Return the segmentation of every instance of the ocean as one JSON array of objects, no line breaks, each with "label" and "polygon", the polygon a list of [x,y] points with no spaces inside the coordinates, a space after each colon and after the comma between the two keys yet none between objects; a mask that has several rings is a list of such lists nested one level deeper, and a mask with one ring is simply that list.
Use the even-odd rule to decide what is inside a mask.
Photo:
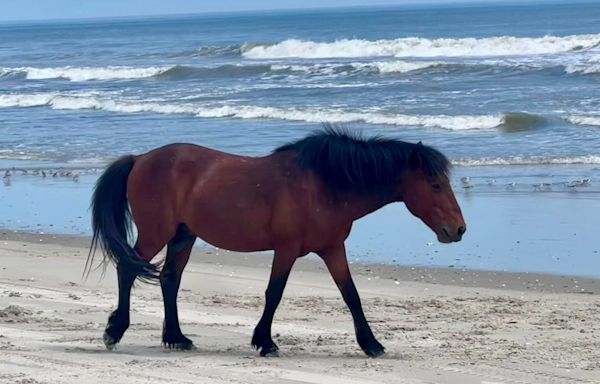
[{"label": "ocean", "polygon": [[[302,137],[327,121],[370,133],[430,144],[445,153],[455,165],[453,183],[471,225],[464,244],[440,249],[428,231],[418,235],[418,248],[380,234],[381,225],[398,212],[396,207],[365,223],[362,237],[350,239],[350,249],[357,260],[408,263],[490,269],[514,269],[589,274],[588,260],[600,268],[593,230],[600,208],[600,3],[542,5],[364,8],[16,23],[0,23],[0,169],[7,173],[0,196],[5,201],[0,211],[0,227],[89,234],[88,196],[97,174],[111,160],[126,153],[140,153],[169,142],[189,142],[246,155],[265,155],[281,144]],[[476,228],[497,228],[498,219],[531,242],[525,253],[546,257],[515,261],[510,244],[527,243],[489,233],[478,238]],[[555,260],[572,251],[571,227],[581,230],[569,267]],[[50,197],[76,203],[77,210],[47,201]]]}]

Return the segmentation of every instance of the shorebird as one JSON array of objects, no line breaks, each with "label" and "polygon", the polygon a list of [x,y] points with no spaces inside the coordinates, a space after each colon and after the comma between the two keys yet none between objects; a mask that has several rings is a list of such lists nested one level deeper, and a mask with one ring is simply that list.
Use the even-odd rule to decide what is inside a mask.
[{"label": "shorebird", "polygon": [[472,188],[473,186],[472,182],[471,184],[471,178],[468,176],[466,176],[461,178],[462,186],[464,188]]},{"label": "shorebird", "polygon": [[553,188],[552,187],[551,183],[540,183],[538,184],[534,184],[534,190],[539,191],[549,191]]},{"label": "shorebird", "polygon": [[590,186],[591,184],[591,178],[584,178],[580,180],[579,181],[581,186]]},{"label": "shorebird", "polygon": [[513,182],[508,183],[506,186],[506,187],[508,190],[512,190],[516,188],[517,183],[513,181]]},{"label": "shorebird", "polygon": [[569,188],[582,187],[586,187],[591,185],[591,179],[589,178],[583,178],[583,179],[568,181],[570,182],[565,183],[565,186]]}]

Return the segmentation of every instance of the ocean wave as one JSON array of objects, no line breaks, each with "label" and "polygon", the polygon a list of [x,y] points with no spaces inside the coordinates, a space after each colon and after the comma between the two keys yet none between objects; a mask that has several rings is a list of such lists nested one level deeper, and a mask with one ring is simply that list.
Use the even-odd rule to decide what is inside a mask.
[{"label": "ocean wave", "polygon": [[291,64],[277,64],[271,65],[271,70],[276,72],[280,71],[301,72],[309,74],[331,75],[356,72],[368,72],[384,74],[391,73],[404,73],[431,68],[446,66],[453,66],[454,64],[438,62],[432,62],[422,61],[418,62],[400,61],[381,61],[377,62],[372,62],[358,63],[360,62],[348,63],[318,64],[311,65]]},{"label": "ocean wave", "polygon": [[56,97],[58,96],[58,94],[48,93],[42,94],[4,94],[0,95],[0,108],[17,107],[31,107],[47,105]]},{"label": "ocean wave", "polygon": [[581,74],[585,75],[594,74],[600,74],[600,58],[593,61],[589,61],[581,63],[573,63],[565,65],[565,72],[569,74]]},{"label": "ocean wave", "polygon": [[122,113],[138,113],[142,112],[168,114],[187,114],[205,118],[273,119],[312,122],[325,122],[342,123],[361,122],[373,124],[438,128],[456,131],[479,129],[491,129],[501,126],[506,118],[502,115],[414,115],[370,112],[363,113],[336,109],[266,107],[260,106],[238,105],[214,106],[187,104],[163,104],[155,102],[146,102],[118,101],[91,96],[46,94],[14,95],[0,95],[0,107],[23,107],[48,106],[54,109],[69,110],[80,110],[91,109]]},{"label": "ocean wave", "polygon": [[230,64],[219,65],[221,66],[207,67],[201,67],[183,66],[179,65],[172,67],[167,70],[153,76],[158,79],[175,80],[183,80],[199,78],[216,77],[228,77],[247,76],[258,75],[272,71],[271,65],[252,65]]},{"label": "ocean wave", "polygon": [[130,80],[152,78],[167,80],[184,80],[196,78],[217,77],[227,77],[255,75],[271,71],[271,65],[248,65],[227,64],[213,67],[198,67],[177,65],[165,67],[146,67],[142,68],[128,67],[69,67],[47,68],[20,67],[16,68],[0,68],[0,78],[16,75],[20,75],[29,80],[62,79],[78,82],[97,80]]},{"label": "ocean wave", "polygon": [[[208,57],[218,57],[235,56],[239,56],[243,49],[250,49],[256,45],[251,43],[247,43],[242,45],[213,46],[202,47],[191,52],[190,56],[195,57],[199,56]],[[181,56],[188,56],[188,52],[184,52]]]},{"label": "ocean wave", "polygon": [[540,127],[546,125],[549,121],[543,116],[526,113],[519,112],[517,113],[504,113],[502,120],[502,124],[498,127],[502,130],[506,132],[515,132],[524,131]]},{"label": "ocean wave", "polygon": [[567,120],[573,124],[579,125],[600,126],[600,115],[573,115],[568,117],[567,116]]},{"label": "ocean wave", "polygon": [[562,65],[555,62],[547,63],[533,63],[529,61],[507,60],[475,60],[458,62],[454,61],[396,60],[375,61],[340,63],[293,64],[226,64],[215,66],[196,67],[184,65],[144,67],[70,67],[38,68],[30,67],[0,68],[0,79],[18,76],[31,80],[65,79],[74,82],[120,80],[156,79],[169,81],[212,78],[226,78],[275,74],[275,75],[300,73],[312,76],[337,76],[401,74],[415,72],[427,73],[432,72],[478,71],[496,68],[532,70],[538,70],[563,66],[565,72],[571,74],[587,74],[600,72],[600,64],[571,63]]},{"label": "ocean wave", "polygon": [[76,82],[95,80],[112,80],[135,79],[148,78],[167,71],[173,67],[148,67],[142,68],[114,66],[102,67],[68,67],[42,68],[27,67],[9,68],[4,68],[0,69],[0,76],[6,76],[18,74],[24,75],[26,79],[33,80],[56,79],[65,79]]},{"label": "ocean wave", "polygon": [[558,165],[587,164],[600,164],[600,156],[594,155],[588,155],[584,156],[562,157],[520,157],[498,158],[489,158],[473,159],[465,158],[452,160],[453,165],[469,167],[482,166],[503,166],[526,165]]},{"label": "ocean wave", "polygon": [[404,73],[433,67],[450,66],[450,64],[431,62],[384,61],[380,62],[360,63],[340,63],[305,65],[293,64],[225,64],[217,66],[196,67],[192,66],[178,65],[167,67],[146,67],[142,68],[128,67],[67,67],[45,68],[22,67],[12,68],[0,68],[0,78],[18,75],[23,76],[29,80],[65,79],[75,82],[80,82],[98,80],[131,80],[153,78],[161,80],[183,80],[209,78],[250,76],[271,73],[301,72],[316,75],[329,75],[370,72],[375,73]]},{"label": "ocean wave", "polygon": [[483,38],[463,38],[457,39],[447,38],[431,39],[415,37],[402,38],[391,40],[378,40],[374,41],[358,39],[345,39],[332,42],[320,42],[291,39],[269,45],[242,46],[241,53],[243,57],[249,59],[316,58],[386,57],[438,57],[509,56],[513,55],[550,54],[592,48],[600,44],[600,33],[583,35],[531,37],[523,37],[503,36]]},{"label": "ocean wave", "polygon": [[349,123],[354,122],[361,122],[373,124],[404,126],[416,126],[438,128],[453,130],[486,129],[493,128],[501,124],[501,117],[497,116],[445,115],[414,115],[352,112],[336,110],[283,108],[246,106],[224,106],[199,110],[196,115],[200,117],[266,118],[273,119],[315,122]]}]

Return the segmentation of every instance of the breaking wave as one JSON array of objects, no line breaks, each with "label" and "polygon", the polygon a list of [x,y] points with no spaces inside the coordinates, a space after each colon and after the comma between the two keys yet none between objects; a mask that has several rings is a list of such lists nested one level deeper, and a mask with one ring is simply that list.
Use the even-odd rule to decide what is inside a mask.
[{"label": "breaking wave", "polygon": [[296,64],[283,65],[285,64],[275,64],[270,66],[272,71],[280,71],[301,72],[311,74],[331,75],[336,74],[354,72],[368,72],[385,74],[388,73],[404,73],[421,70],[429,68],[444,67],[454,66],[454,64],[437,62],[431,62],[423,61],[419,62],[397,61],[379,61],[381,62],[351,63],[321,64],[308,65]]},{"label": "breaking wave", "polygon": [[361,122],[373,124],[440,128],[456,131],[479,129],[490,129],[500,126],[504,120],[504,115],[414,115],[368,112],[364,113],[334,109],[265,107],[261,106],[239,105],[214,106],[187,104],[165,104],[153,102],[141,102],[119,101],[104,99],[88,95],[64,95],[48,93],[27,95],[23,94],[0,95],[0,107],[23,107],[48,106],[54,109],[71,110],[79,110],[92,109],[123,113],[138,113],[143,112],[167,114],[187,114],[205,118],[273,119],[312,122],[327,122],[342,123]]},{"label": "breaking wave", "polygon": [[225,64],[217,66],[200,67],[180,65],[162,67],[158,66],[137,68],[112,66],[106,67],[62,67],[38,68],[30,67],[0,68],[0,78],[9,78],[17,76],[30,80],[39,80],[62,79],[74,82],[97,81],[150,79],[167,80],[181,80],[215,78],[228,78],[274,74],[286,74],[300,73],[308,75],[329,76],[347,76],[367,74],[399,74],[415,72],[423,72],[478,71],[499,68],[518,70],[541,70],[547,68],[563,67],[566,74],[591,74],[600,73],[600,62],[580,62],[564,64],[553,62],[546,63],[542,62],[533,64],[529,61],[501,60],[490,60],[463,62],[388,60],[390,61],[373,61],[342,63],[284,64]]},{"label": "breaking wave", "polygon": [[593,48],[600,44],[600,34],[588,34],[584,35],[531,37],[523,37],[503,36],[483,38],[465,38],[455,39],[449,38],[431,39],[415,37],[402,38],[391,40],[378,40],[374,41],[358,39],[345,39],[332,42],[320,42],[291,39],[280,42],[276,44],[266,45],[243,46],[241,50],[242,56],[249,59],[318,58],[384,57],[462,57],[528,55],[535,54],[548,54]]},{"label": "breaking wave", "polygon": [[6,68],[0,69],[0,77],[20,74],[25,76],[26,79],[34,80],[53,79],[65,79],[76,82],[95,80],[106,80],[137,79],[146,78],[154,76],[169,70],[172,67],[151,67],[141,68],[113,66],[105,67],[68,67],[44,68],[23,67],[15,68]]},{"label": "breaking wave", "polygon": [[567,120],[573,124],[580,125],[596,126],[600,126],[600,115],[575,115],[567,117]]},{"label": "breaking wave", "polygon": [[545,117],[537,115],[518,112],[520,113],[508,113],[504,114],[500,127],[502,131],[509,132],[513,132],[524,131],[540,127],[546,125],[548,121]]},{"label": "breaking wave", "polygon": [[596,60],[580,63],[575,63],[569,64],[565,66],[565,72],[569,74],[581,74],[585,75],[594,74],[600,74],[600,58],[596,58]]}]

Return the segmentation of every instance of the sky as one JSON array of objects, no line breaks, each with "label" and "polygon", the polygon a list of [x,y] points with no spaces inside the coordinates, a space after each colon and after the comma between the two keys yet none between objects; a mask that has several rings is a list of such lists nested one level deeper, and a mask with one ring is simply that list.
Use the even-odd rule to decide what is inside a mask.
[{"label": "sky", "polygon": [[[453,4],[469,2],[482,3],[491,2],[491,0],[329,0],[223,0],[216,1],[198,0],[3,0],[0,15],[0,21],[11,21],[90,18],[158,15],[173,14],[188,14],[214,12],[228,12],[276,9],[316,8],[325,7],[384,5],[406,5],[439,3],[444,4]],[[531,3],[531,0],[510,0],[511,3]],[[494,0],[495,3],[503,1]]]}]

